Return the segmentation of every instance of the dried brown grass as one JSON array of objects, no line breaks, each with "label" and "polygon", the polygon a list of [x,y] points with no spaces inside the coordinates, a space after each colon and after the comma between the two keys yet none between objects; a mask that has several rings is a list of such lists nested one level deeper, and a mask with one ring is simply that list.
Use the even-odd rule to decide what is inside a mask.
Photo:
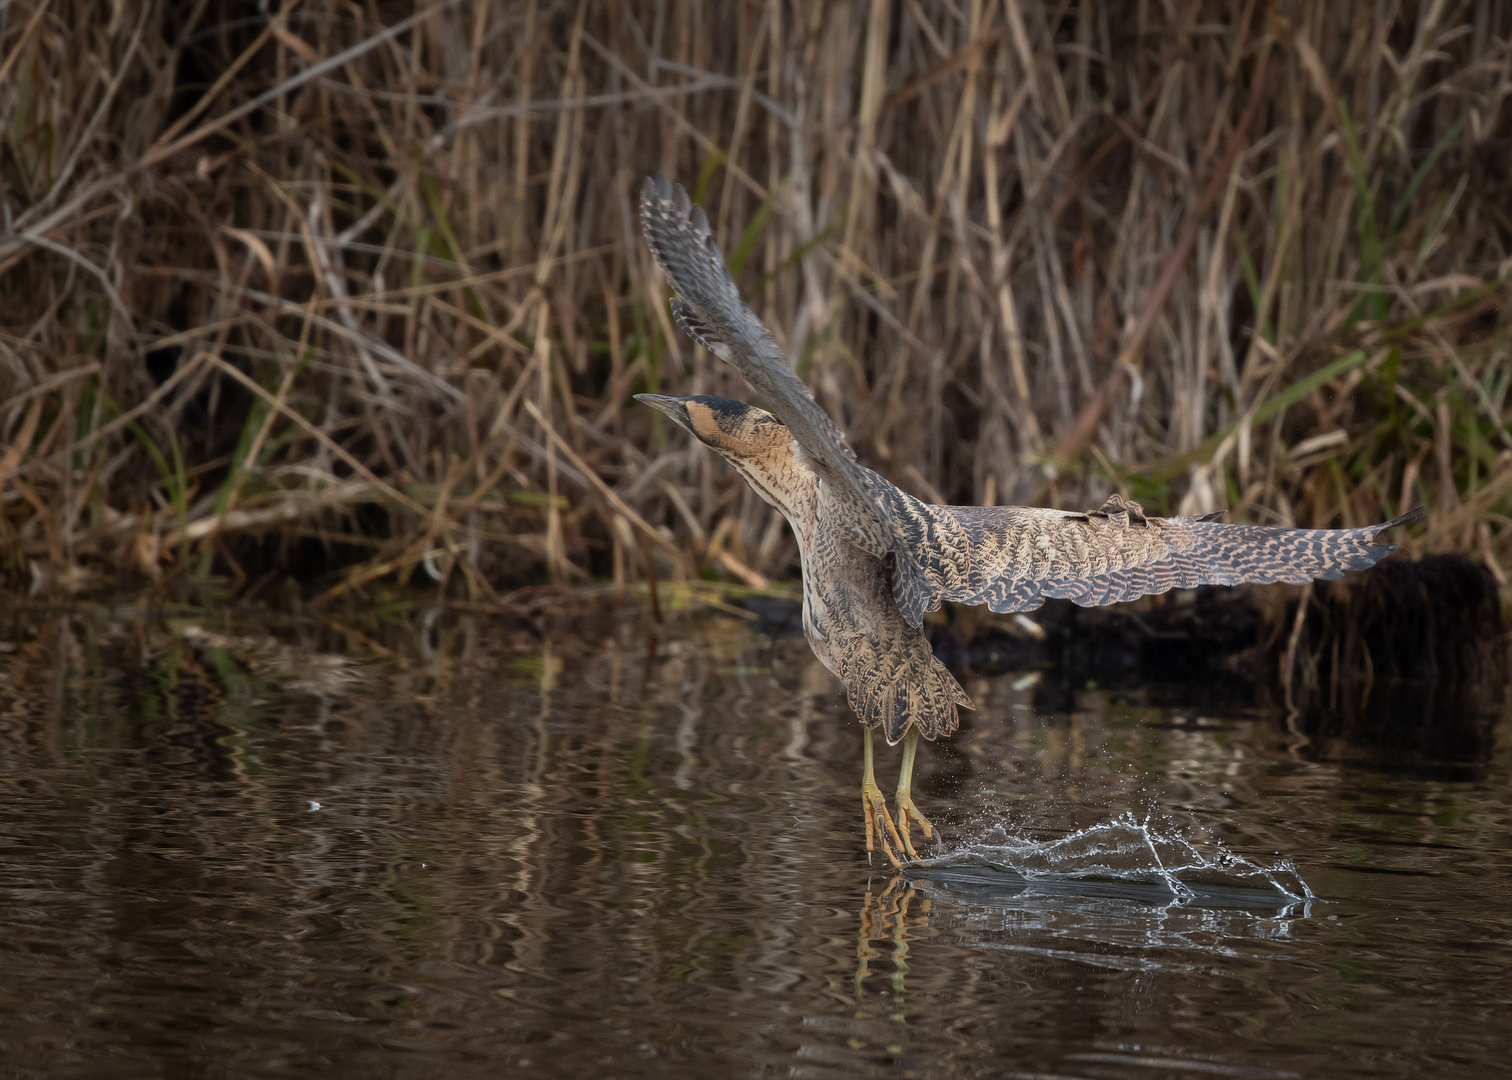
[{"label": "dried brown grass", "polygon": [[283,572],[338,593],[420,569],[478,600],[516,583],[722,576],[758,585],[794,563],[785,528],[733,473],[629,401],[636,390],[747,395],[738,377],[675,333],[633,219],[638,180],[658,168],[684,181],[705,206],[749,296],[870,465],[927,499],[1089,505],[1117,486],[1159,511],[1227,509],[1245,520],[1357,525],[1423,501],[1434,511],[1420,547],[1477,552],[1504,583],[1512,542],[1509,297],[1512,268],[1512,5],[1504,0],[1435,0],[1368,5],[996,0],[883,0],[810,6],[768,2],[446,3],[413,8],[307,1],[266,18],[254,7],[19,0],[0,13],[0,295],[0,547],[10,579],[77,588],[121,573],[229,576],[235,585]]}]

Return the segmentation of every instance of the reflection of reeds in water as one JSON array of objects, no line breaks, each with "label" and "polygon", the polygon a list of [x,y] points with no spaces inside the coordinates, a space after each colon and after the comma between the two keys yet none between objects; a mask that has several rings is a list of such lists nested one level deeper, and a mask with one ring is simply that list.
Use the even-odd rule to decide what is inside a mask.
[{"label": "reflection of reeds in water", "polygon": [[1508,11],[1492,4],[1403,3],[1381,22],[1375,9],[1218,3],[1175,9],[1125,2],[823,5],[802,18],[784,3],[441,4],[413,13],[313,2],[245,23],[212,4],[185,15],[161,0],[121,11],[95,0],[16,6],[0,31],[0,160],[7,208],[1,244],[0,549],[13,576],[31,564],[39,587],[90,588],[92,571],[218,572],[242,585],[338,570],[337,591],[418,570],[486,599],[494,581],[687,578],[702,569],[753,585],[789,569],[794,552],[779,519],[732,475],[628,404],[634,390],[744,393],[727,369],[676,335],[626,202],[643,174],[665,168],[706,204],[741,284],[868,462],[916,494],[977,503],[1035,499],[1082,507],[1119,485],[1155,510],[1230,508],[1250,519],[1362,525],[1423,500],[1434,506],[1427,542],[1506,562],[1512,440],[1505,422],[1508,219]]},{"label": "reflection of reeds in water", "polygon": [[1496,725],[1503,718],[1509,669],[1506,633],[1494,580],[1489,569],[1451,555],[1404,563],[1388,561],[1369,574],[1320,584],[1302,592],[1285,619],[1293,628],[1292,645],[1283,656],[1288,702],[1301,716],[1303,728],[1319,742],[1322,752],[1413,770],[1433,770],[1459,779],[1481,774],[1493,755]]},{"label": "reflection of reeds in water", "polygon": [[[466,1048],[481,1060],[544,1060],[587,1076],[600,1057],[651,1042],[664,1052],[718,1052],[778,1070],[933,1040],[931,1054],[979,1045],[982,1009],[1010,992],[1031,1011],[1097,972],[1161,972],[1135,1003],[1123,994],[1084,995],[1065,1015],[1065,1039],[1090,1037],[1190,998],[1213,958],[1287,932],[1284,922],[1190,912],[1156,916],[1093,900],[982,903],[872,878],[857,848],[853,784],[860,745],[839,691],[814,672],[805,642],[753,640],[735,618],[637,627],[600,617],[597,637],[512,617],[402,615],[358,627],[383,661],[351,668],[342,653],[353,628],[310,623],[259,629],[225,613],[184,628],[16,608],[9,647],[0,649],[0,778],[31,812],[7,819],[17,851],[69,854],[70,873],[29,881],[25,908],[68,920],[77,948],[44,950],[55,976],[30,1009],[76,1000],[170,1002],[175,1019],[229,1035],[185,1054],[236,1062],[287,1017],[296,1035],[373,1040],[419,1053]],[[1218,719],[1081,690],[1068,716],[1032,709],[1034,688],[1010,674],[971,685],[983,708],[967,717],[955,750],[923,762],[919,785],[956,843],[991,833],[995,821],[1044,838],[1152,804],[1181,835],[1221,835],[1242,852],[1295,855],[1310,881],[1317,870],[1298,836],[1325,838],[1336,858],[1355,859],[1362,819],[1399,846],[1371,849],[1386,870],[1429,874],[1469,852],[1497,852],[1505,815],[1463,784],[1402,788],[1288,757],[1274,722]],[[343,673],[319,688],[280,689],[304,668]],[[71,1051],[84,1052],[115,1029],[71,1028]],[[1330,900],[1381,879],[1332,877]],[[359,1018],[340,1036],[311,1012]],[[166,990],[154,959],[168,952],[177,982]],[[18,857],[0,871],[25,876],[30,864]]]}]

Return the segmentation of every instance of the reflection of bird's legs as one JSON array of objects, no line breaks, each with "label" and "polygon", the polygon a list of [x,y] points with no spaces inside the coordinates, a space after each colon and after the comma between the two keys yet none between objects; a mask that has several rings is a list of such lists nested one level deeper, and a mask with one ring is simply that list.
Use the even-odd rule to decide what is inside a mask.
[{"label": "reflection of bird's legs", "polygon": [[862,798],[866,829],[868,857],[879,843],[889,862],[896,868],[901,868],[901,863],[895,851],[902,850],[902,842],[886,805],[885,798],[876,782],[874,773],[873,734],[871,729],[864,730],[864,769],[862,789]]},{"label": "reflection of bird's legs", "polygon": [[891,941],[893,969],[891,979],[894,998],[899,1011],[893,1014],[893,1019],[901,1022],[906,1020],[901,1011],[904,1002],[905,980],[909,971],[910,929],[928,926],[931,903],[927,898],[922,899],[916,915],[911,913],[913,902],[917,897],[915,890],[902,875],[894,875],[880,895],[875,896],[870,890],[866,892],[860,916],[860,926],[857,943],[857,966],[854,984],[857,1002],[866,1001],[865,981],[871,976],[871,962],[883,956],[872,942],[882,940]]},{"label": "reflection of bird's legs", "polygon": [[879,957],[878,951],[872,946],[871,941],[874,935],[875,905],[872,891],[867,889],[860,914],[860,925],[857,942],[857,967],[854,982],[855,995],[858,1002],[864,1001],[864,984],[870,973],[870,961]]},{"label": "reflection of bird's legs", "polygon": [[910,859],[918,859],[917,854],[911,842],[911,821],[918,821],[925,838],[932,838],[933,826],[919,811],[911,798],[911,777],[920,736],[917,727],[910,726],[905,737],[902,762],[896,795],[897,817],[897,828],[900,833],[903,847]]}]

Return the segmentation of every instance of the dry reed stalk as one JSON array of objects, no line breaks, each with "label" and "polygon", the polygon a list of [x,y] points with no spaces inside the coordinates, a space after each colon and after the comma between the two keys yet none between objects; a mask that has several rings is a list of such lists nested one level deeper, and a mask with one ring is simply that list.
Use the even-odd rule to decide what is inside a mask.
[{"label": "dry reed stalk", "polygon": [[628,400],[638,390],[748,394],[738,378],[677,336],[634,224],[634,188],[643,174],[665,168],[706,204],[739,281],[868,461],[906,489],[963,502],[1033,498],[1084,507],[1119,487],[1158,511],[1227,509],[1248,519],[1362,523],[1421,500],[1435,508],[1419,547],[1470,549],[1498,568],[1512,564],[1509,284],[1512,273],[1512,10],[1494,0],[1403,2],[1378,23],[1375,8],[1202,0],[1164,7],[1113,0],[870,0],[824,5],[628,1],[613,8],[562,0],[356,8],[311,0],[249,25],[149,0],[123,17],[101,0],[17,0],[0,19],[0,444],[0,564],[11,582],[100,580],[118,572],[255,577],[276,566],[336,594],[421,566],[477,599],[498,583],[609,578],[622,596],[639,580],[727,574],[753,585],[792,571],[793,548],[770,510],[732,474]]}]

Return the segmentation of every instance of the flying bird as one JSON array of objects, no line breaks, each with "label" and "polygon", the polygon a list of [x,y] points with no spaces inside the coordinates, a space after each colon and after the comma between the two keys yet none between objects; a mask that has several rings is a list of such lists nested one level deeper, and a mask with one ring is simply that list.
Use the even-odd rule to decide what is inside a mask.
[{"label": "flying bird", "polygon": [[[934,655],[922,628],[923,614],[945,602],[987,606],[996,613],[1032,611],[1049,598],[1065,598],[1083,606],[1098,606],[1205,584],[1304,582],[1369,568],[1396,548],[1373,543],[1377,533],[1421,516],[1421,510],[1365,528],[1308,530],[1221,523],[1216,517],[1158,517],[1115,493],[1097,510],[1080,513],[1032,507],[976,507],[925,504],[859,463],[839,430],[794,372],[773,336],[741,299],[700,207],[692,206],[685,190],[660,175],[644,182],[640,211],[644,238],[675,292],[670,304],[677,322],[693,340],[734,367],[765,400],[771,412],[722,397],[636,394],[728,460],[761,497],[784,515],[795,535],[801,560],[804,632],[817,658],[844,683],[850,705],[864,728],[862,800],[868,854],[879,846],[894,867],[917,855],[910,835],[916,822],[927,839],[934,829],[911,799],[911,778],[919,740],[952,735],[958,726],[958,707],[973,707],[956,679]],[[890,746],[904,742],[894,818],[875,779],[873,733],[879,729]]]}]

